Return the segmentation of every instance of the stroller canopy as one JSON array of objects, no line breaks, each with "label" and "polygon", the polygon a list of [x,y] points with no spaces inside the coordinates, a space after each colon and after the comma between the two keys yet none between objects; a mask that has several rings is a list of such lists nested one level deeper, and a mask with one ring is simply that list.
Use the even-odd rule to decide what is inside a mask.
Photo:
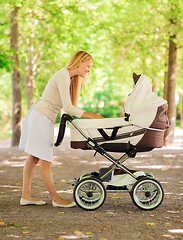
[{"label": "stroller canopy", "polygon": [[135,124],[144,127],[149,127],[153,121],[156,115],[158,107],[167,103],[167,101],[157,96],[153,91],[152,93],[152,88],[150,83],[146,76],[142,74],[135,85],[134,86],[133,90],[130,95],[129,95],[125,104],[124,109],[125,113],[129,115],[129,121],[133,124]]}]

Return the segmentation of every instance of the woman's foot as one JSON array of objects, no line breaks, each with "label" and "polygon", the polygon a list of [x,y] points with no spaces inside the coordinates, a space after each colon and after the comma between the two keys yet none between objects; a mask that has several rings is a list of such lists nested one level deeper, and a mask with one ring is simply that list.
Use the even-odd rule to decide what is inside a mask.
[{"label": "woman's foot", "polygon": [[53,207],[57,207],[70,208],[76,206],[76,203],[75,202],[71,202],[70,204],[65,205],[59,204],[53,201],[52,200]]},{"label": "woman's foot", "polygon": [[22,198],[21,197],[20,204],[21,206],[32,205],[45,205],[46,203],[46,202],[41,200],[37,200],[33,198],[26,199]]},{"label": "woman's foot", "polygon": [[54,200],[56,201],[52,200],[52,203],[55,208],[56,207],[74,207],[76,204],[73,202],[60,198],[58,199]]}]

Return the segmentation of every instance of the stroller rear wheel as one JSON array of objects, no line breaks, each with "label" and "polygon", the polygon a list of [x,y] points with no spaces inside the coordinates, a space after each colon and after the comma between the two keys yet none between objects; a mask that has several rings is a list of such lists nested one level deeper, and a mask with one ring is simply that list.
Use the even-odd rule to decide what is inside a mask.
[{"label": "stroller rear wheel", "polygon": [[75,201],[78,206],[85,210],[95,210],[102,206],[102,205],[105,201],[106,197],[106,191],[104,186],[102,182],[98,179],[93,177],[88,177],[90,178],[85,178],[79,181],[76,185],[73,192],[74,198]]},{"label": "stroller rear wheel", "polygon": [[139,208],[145,210],[152,210],[156,208],[162,203],[164,196],[164,192],[162,187],[160,183],[155,179],[146,177],[147,178],[142,178],[139,180],[134,184],[130,193],[133,203]]}]

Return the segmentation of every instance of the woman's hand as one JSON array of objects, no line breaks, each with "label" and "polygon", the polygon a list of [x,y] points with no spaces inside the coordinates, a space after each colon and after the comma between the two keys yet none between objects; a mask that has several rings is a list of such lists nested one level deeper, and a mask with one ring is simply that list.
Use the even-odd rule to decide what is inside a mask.
[{"label": "woman's hand", "polygon": [[85,111],[82,116],[82,118],[93,119],[103,119],[103,117],[101,115],[97,114],[95,114]]}]

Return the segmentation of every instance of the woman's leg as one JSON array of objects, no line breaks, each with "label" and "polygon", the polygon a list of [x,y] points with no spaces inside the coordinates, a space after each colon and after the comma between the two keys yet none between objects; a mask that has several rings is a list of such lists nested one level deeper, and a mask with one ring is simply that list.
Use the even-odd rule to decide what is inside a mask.
[{"label": "woman's leg", "polygon": [[55,188],[52,176],[51,169],[51,162],[45,161],[46,160],[41,160],[40,167],[40,172],[44,183],[48,191],[51,196],[53,201],[59,204],[63,205],[67,205],[71,203],[70,201],[62,199],[57,192]]},{"label": "woman's leg", "polygon": [[23,177],[23,187],[22,198],[26,200],[35,201],[37,200],[35,198],[34,200],[31,196],[31,185],[34,172],[37,162],[38,164],[39,158],[33,156],[29,154],[28,155],[24,166]]}]

